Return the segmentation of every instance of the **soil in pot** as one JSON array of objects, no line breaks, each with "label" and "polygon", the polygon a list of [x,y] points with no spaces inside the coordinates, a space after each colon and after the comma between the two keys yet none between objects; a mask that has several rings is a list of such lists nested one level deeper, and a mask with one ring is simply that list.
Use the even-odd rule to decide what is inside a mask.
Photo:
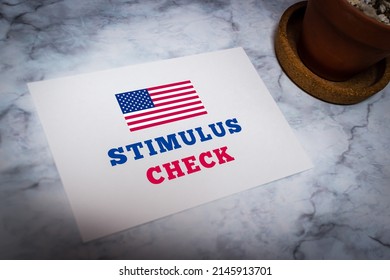
[{"label": "soil in pot", "polygon": [[367,15],[385,24],[390,25],[390,1],[386,0],[348,0],[351,4],[363,12]]}]

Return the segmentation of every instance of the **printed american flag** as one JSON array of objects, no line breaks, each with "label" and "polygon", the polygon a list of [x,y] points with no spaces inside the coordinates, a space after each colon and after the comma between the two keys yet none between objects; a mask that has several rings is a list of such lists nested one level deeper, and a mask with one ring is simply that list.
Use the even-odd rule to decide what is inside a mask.
[{"label": "printed american flag", "polygon": [[133,91],[116,94],[116,98],[131,132],[152,127],[186,119],[206,114],[207,112],[200,99],[190,80],[166,84]]}]

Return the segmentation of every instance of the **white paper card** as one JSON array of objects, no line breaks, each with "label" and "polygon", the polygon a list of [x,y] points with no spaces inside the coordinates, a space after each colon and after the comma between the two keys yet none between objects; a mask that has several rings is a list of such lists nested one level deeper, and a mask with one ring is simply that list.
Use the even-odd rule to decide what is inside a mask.
[{"label": "white paper card", "polygon": [[120,68],[99,72],[32,83],[28,85],[34,100],[59,172],[84,241],[91,240],[193,207],[309,169],[313,166],[242,48],[221,51]]}]

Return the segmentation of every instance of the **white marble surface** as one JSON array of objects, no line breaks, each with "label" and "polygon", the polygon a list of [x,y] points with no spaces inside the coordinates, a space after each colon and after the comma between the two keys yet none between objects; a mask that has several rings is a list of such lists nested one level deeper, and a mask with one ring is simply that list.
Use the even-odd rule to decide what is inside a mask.
[{"label": "white marble surface", "polygon": [[[282,71],[275,57],[273,39],[279,19],[284,10],[297,1],[291,0],[267,1],[233,0],[229,1],[187,0],[168,1],[64,0],[0,0],[0,259],[290,259],[390,259],[390,86],[364,102],[353,106],[337,106],[318,101],[297,88]],[[26,85],[28,82],[223,49],[239,46],[244,48],[315,165],[312,170],[223,199],[85,244],[81,240],[43,131]]]}]

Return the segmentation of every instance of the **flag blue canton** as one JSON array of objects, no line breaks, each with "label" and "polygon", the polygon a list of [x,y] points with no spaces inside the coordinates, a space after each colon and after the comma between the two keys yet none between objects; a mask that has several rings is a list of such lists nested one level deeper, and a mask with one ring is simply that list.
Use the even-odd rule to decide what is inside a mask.
[{"label": "flag blue canton", "polygon": [[143,89],[139,90],[128,92],[117,94],[116,95],[117,100],[119,104],[123,114],[132,113],[130,112],[135,112],[147,109],[154,108],[154,104],[151,98],[147,89]]}]

